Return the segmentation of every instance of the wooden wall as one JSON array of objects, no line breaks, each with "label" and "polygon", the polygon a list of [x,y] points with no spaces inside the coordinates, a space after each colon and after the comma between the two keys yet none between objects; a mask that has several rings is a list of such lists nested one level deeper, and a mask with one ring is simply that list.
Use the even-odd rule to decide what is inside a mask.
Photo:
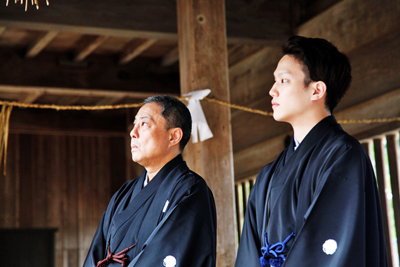
[{"label": "wooden wall", "polygon": [[107,206],[112,195],[126,179],[126,144],[125,137],[116,136],[112,137],[88,135],[60,135],[11,133],[9,139],[9,143],[7,159],[7,176],[0,176],[0,228],[57,228],[55,247],[55,267],[67,267],[82,266],[93,236],[103,212]]}]

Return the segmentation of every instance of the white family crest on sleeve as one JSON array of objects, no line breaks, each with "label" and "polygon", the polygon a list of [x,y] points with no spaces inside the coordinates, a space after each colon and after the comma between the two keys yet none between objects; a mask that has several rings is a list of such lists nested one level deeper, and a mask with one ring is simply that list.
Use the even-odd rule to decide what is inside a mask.
[{"label": "white family crest on sleeve", "polygon": [[322,250],[328,255],[332,255],[336,252],[337,248],[337,243],[336,241],[332,239],[327,239],[322,246]]},{"label": "white family crest on sleeve", "polygon": [[163,261],[163,265],[166,267],[175,267],[176,265],[176,258],[174,256],[168,255],[170,256],[166,256]]}]

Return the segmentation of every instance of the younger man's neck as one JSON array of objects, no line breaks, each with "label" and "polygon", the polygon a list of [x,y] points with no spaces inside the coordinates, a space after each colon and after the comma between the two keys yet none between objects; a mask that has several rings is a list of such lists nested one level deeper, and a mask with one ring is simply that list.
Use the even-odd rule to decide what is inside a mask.
[{"label": "younger man's neck", "polygon": [[331,115],[330,111],[325,111],[327,112],[314,113],[310,116],[304,117],[297,121],[293,123],[291,123],[291,125],[293,129],[296,140],[300,143],[301,143],[306,136],[316,124],[317,124],[325,118]]}]

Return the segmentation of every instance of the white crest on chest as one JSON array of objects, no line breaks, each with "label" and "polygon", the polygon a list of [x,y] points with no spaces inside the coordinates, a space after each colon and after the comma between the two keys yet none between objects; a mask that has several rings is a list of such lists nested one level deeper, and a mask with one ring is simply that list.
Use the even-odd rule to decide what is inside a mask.
[{"label": "white crest on chest", "polygon": [[176,265],[176,258],[173,256],[169,255],[168,257],[167,255],[163,261],[163,265],[166,267],[175,267]]},{"label": "white crest on chest", "polygon": [[336,241],[332,239],[327,239],[322,246],[322,251],[328,255],[333,255],[336,251],[338,246]]}]

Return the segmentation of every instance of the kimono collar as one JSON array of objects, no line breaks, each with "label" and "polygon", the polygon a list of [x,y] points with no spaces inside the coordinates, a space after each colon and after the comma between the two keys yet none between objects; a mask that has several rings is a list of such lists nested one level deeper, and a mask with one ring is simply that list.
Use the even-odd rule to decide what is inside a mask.
[{"label": "kimono collar", "polygon": [[[173,159],[162,167],[160,170],[153,178],[150,182],[157,179],[159,177],[164,177],[170,172],[178,165],[183,162],[183,158],[181,154],[179,154]],[[146,170],[146,173],[145,180],[148,174]]]},{"label": "kimono collar", "polygon": [[316,141],[316,140],[320,140],[321,137],[326,134],[331,127],[336,125],[336,126],[340,127],[340,126],[337,122],[334,116],[330,115],[321,120],[320,122],[315,125],[305,137],[301,143],[300,142],[299,148],[304,147],[309,147],[317,142]]}]

